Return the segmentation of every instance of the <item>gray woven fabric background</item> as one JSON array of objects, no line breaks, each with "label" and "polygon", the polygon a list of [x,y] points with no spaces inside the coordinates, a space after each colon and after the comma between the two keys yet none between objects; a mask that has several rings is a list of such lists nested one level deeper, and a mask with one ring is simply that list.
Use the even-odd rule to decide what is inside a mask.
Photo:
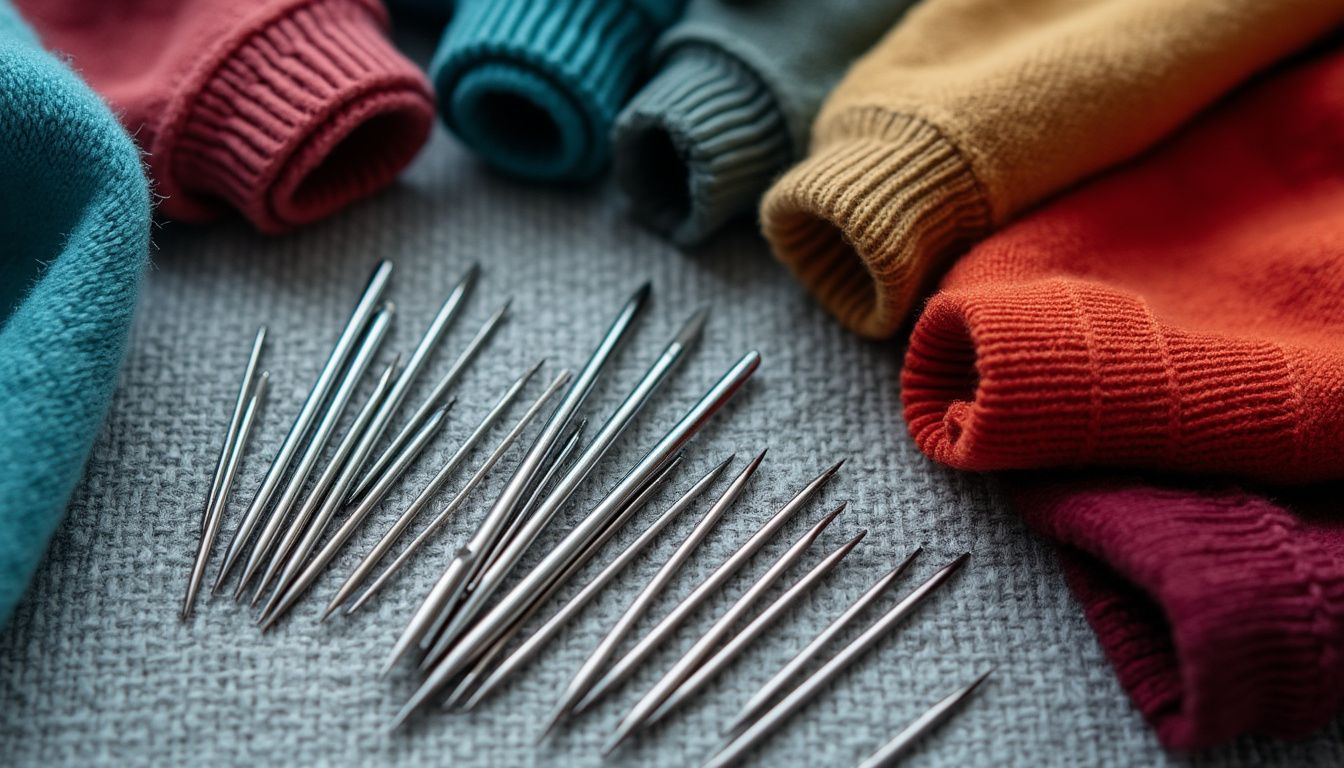
[{"label": "gray woven fabric background", "polygon": [[[882,609],[959,551],[974,551],[971,565],[913,618],[801,713],[756,756],[761,765],[848,765],[870,752],[930,703],[992,664],[999,670],[971,706],[919,749],[910,765],[1340,765],[1344,760],[1340,722],[1310,740],[1288,744],[1252,739],[1195,759],[1167,757],[1120,689],[1066,587],[1049,547],[1031,536],[997,497],[991,480],[936,467],[915,450],[900,420],[897,346],[865,343],[842,331],[776,266],[746,226],[688,258],[627,223],[604,190],[538,190],[486,173],[441,132],[396,189],[295,237],[266,240],[233,223],[198,229],[172,224],[161,230],[120,391],[70,512],[25,600],[0,635],[0,762],[9,765],[599,765],[598,748],[623,712],[774,557],[837,500],[852,504],[805,560],[804,568],[863,527],[871,535],[839,569],[690,705],[609,761],[609,765],[697,765],[717,744],[716,729],[798,647],[896,561],[921,543],[927,551]],[[771,452],[752,485],[640,626],[640,635],[816,472],[843,456],[849,462],[822,498],[791,524],[616,695],[541,746],[533,744],[558,692],[627,602],[708,506],[708,498],[675,524],[513,684],[469,716],[430,715],[391,735],[384,727],[414,687],[409,670],[379,681],[376,672],[415,605],[503,482],[500,471],[389,591],[357,616],[320,626],[314,620],[336,585],[515,375],[544,355],[548,373],[581,364],[627,293],[645,278],[654,281],[655,299],[588,405],[589,414],[603,419],[690,311],[705,301],[714,306],[706,337],[542,541],[553,543],[723,370],[750,348],[760,349],[765,363],[745,393],[707,427],[670,486],[599,558],[602,564],[712,464],[736,450],[738,467],[763,446]],[[430,371],[436,379],[479,322],[508,295],[516,312],[461,384],[450,426],[305,601],[272,634],[258,635],[248,613],[224,598],[202,599],[195,620],[181,625],[176,616],[196,542],[199,510],[253,331],[268,322],[273,391],[229,513],[226,534],[232,531],[375,261],[395,259],[396,334],[383,353],[409,349],[467,263],[480,260],[484,278]],[[440,498],[446,500],[468,474],[462,471]]]}]

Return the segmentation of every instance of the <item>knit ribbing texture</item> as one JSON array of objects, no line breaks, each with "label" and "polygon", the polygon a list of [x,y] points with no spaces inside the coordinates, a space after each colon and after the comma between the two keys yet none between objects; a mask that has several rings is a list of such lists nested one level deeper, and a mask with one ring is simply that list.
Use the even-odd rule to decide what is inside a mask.
[{"label": "knit ribbing texture", "polygon": [[1332,93],[1344,85],[1344,59],[1302,68],[1240,96],[1201,119],[1138,164],[1104,177],[1021,221],[977,247],[953,269],[914,327],[901,388],[911,433],[929,456],[973,471],[1071,465],[1105,465],[1234,474],[1266,481],[1307,482],[1344,477],[1344,346],[1338,330],[1344,319],[1344,267],[1338,252],[1344,229],[1335,213],[1344,202],[1344,191],[1336,182],[1341,145],[1331,131],[1344,124],[1344,101]]},{"label": "knit ribbing texture", "polygon": [[843,324],[866,337],[891,337],[952,257],[1033,204],[1079,180],[1133,156],[1158,141],[1239,82],[1333,28],[1344,16],[1344,2],[1225,0],[1090,0],[1083,2],[968,0],[927,0],[911,10],[883,40],[848,72],[824,105],[813,127],[811,155],[776,183],[761,204],[762,227],[776,255]]},{"label": "knit ribbing texture", "polygon": [[656,33],[680,12],[681,0],[488,0],[465,0],[459,4],[430,67],[445,125],[486,162],[508,173],[525,178],[552,181],[580,181],[590,179],[606,168],[610,153],[610,127],[619,108],[629,94]]},{"label": "knit ribbing texture", "polygon": [[108,407],[120,365],[147,255],[150,218],[148,189],[136,149],[107,108],[66,66],[44,51],[7,2],[0,2],[0,145],[4,146],[0,191],[4,253],[0,261],[0,625],[7,621],[62,517]]},{"label": "knit ribbing texture", "polygon": [[114,108],[146,152],[163,214],[185,220],[204,222],[234,208],[264,233],[281,233],[323,218],[388,185],[424,144],[433,120],[432,96],[422,72],[393,49],[385,36],[386,14],[374,0],[196,0],[171,17],[158,11],[157,3],[141,0],[102,10],[83,0],[21,0],[21,5],[48,44],[66,54]]},{"label": "knit ribbing texture", "polygon": [[785,123],[769,92],[750,70],[715,49],[697,46],[680,47],[620,115],[614,133],[614,175],[636,218],[680,245],[696,245],[738,213],[753,207],[762,189],[791,157]]},{"label": "knit ribbing texture", "polygon": [[[1344,225],[1337,213],[1344,204],[1344,55],[1334,53],[1270,75],[1237,93],[1145,156],[1052,202],[977,246],[951,270],[915,325],[901,382],[906,418],[918,446],[940,462],[975,470],[1094,466],[1231,475],[1286,485],[1344,479],[1344,259]],[[1201,749],[1247,733],[1297,737],[1321,726],[1344,705],[1344,526],[1338,525],[1337,488],[1316,492],[1325,505],[1285,504],[1222,486],[1206,488],[1081,475],[1007,475],[1015,507],[1036,530],[1063,545],[1073,587],[1126,689],[1168,747]]]},{"label": "knit ribbing texture", "polygon": [[754,211],[761,195],[790,162],[804,154],[809,127],[825,96],[852,61],[880,37],[911,4],[910,0],[835,0],[823,4],[806,0],[758,0],[747,3],[691,0],[683,17],[660,37],[655,50],[654,77],[630,100],[613,128],[616,178],[637,219],[681,246],[699,245],[734,217]]},{"label": "knit ribbing texture", "polygon": [[1313,492],[1292,509],[1237,489],[1203,489],[1118,480],[1093,480],[1051,475],[1012,483],[1013,502],[1034,529],[1060,544],[1066,574],[1121,682],[1166,746],[1189,750],[1209,747],[1248,733],[1297,739],[1323,726],[1344,704],[1344,535],[1332,493]]}]

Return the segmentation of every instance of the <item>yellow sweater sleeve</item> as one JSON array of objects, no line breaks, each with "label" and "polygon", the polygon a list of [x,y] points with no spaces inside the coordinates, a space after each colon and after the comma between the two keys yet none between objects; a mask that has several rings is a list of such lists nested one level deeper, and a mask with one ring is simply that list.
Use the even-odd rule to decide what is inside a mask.
[{"label": "yellow sweater sleeve", "polygon": [[813,127],[810,155],[774,184],[762,203],[762,226],[776,254],[829,310],[856,332],[876,338],[894,334],[921,293],[955,254],[1044,197],[1144,150],[1252,73],[1318,38],[1344,18],[1344,0],[925,0],[850,70],[828,99]]}]

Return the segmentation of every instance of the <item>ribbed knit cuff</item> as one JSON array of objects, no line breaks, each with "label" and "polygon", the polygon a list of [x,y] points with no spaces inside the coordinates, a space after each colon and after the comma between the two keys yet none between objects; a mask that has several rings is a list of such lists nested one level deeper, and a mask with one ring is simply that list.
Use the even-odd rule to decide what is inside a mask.
[{"label": "ribbed knit cuff", "polygon": [[933,458],[956,467],[978,471],[1074,465],[1144,466],[1160,470],[1226,473],[1282,481],[1313,480],[1318,469],[1299,460],[1295,434],[1299,421],[1296,381],[1280,346],[1234,338],[1196,335],[1160,325],[1139,298],[1096,284],[1058,279],[943,292],[932,298],[914,328],[901,379],[907,424],[920,448]]},{"label": "ribbed knit cuff", "polygon": [[752,71],[730,55],[704,45],[689,45],[676,48],[665,60],[655,77],[638,92],[617,119],[614,134],[614,173],[637,219],[680,245],[689,246],[702,242],[729,220],[751,210],[775,176],[789,163],[791,152],[788,129],[773,96]]},{"label": "ribbed knit cuff", "polygon": [[1206,748],[1245,734],[1298,738],[1324,725],[1344,704],[1344,526],[1334,522],[1308,523],[1266,500],[1232,490],[1206,494],[1132,484],[1075,483],[1062,489],[1051,481],[1020,481],[1008,487],[1014,503],[1032,528],[1061,544],[1068,578],[1121,682],[1166,746],[1178,749]]},{"label": "ribbed knit cuff", "polygon": [[649,17],[625,0],[462,0],[430,67],[445,124],[488,163],[512,175],[541,180],[586,180],[605,168],[610,154],[609,134],[613,119],[631,87],[643,57],[658,30]]},{"label": "ribbed knit cuff", "polygon": [[989,231],[993,220],[984,192],[961,153],[935,127],[918,118],[863,108],[830,119],[816,132],[829,138],[771,188],[761,206],[762,227],[776,255],[820,302],[850,329],[868,337],[887,338],[898,330],[915,301],[950,255]]},{"label": "ribbed knit cuff", "polygon": [[434,118],[432,96],[421,72],[392,48],[382,32],[385,19],[377,6],[353,0],[327,0],[302,4],[256,28],[198,85],[186,85],[195,95],[173,149],[169,172],[160,175],[166,213],[185,218],[204,218],[219,198],[236,208],[263,232],[277,233],[320,219],[389,184],[425,142]]}]

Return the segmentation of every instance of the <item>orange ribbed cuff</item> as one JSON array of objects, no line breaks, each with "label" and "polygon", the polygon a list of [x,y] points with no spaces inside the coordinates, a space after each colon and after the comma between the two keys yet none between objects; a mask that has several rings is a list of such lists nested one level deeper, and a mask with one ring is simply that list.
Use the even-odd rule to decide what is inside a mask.
[{"label": "orange ribbed cuff", "polygon": [[828,120],[811,155],[776,182],[762,202],[762,227],[776,255],[821,303],[850,329],[867,337],[888,338],[898,330],[918,296],[944,264],[946,258],[988,232],[993,219],[984,192],[961,153],[935,127],[915,117],[865,108]]},{"label": "orange ribbed cuff", "polygon": [[1312,468],[1299,462],[1295,429],[1301,420],[1292,367],[1278,345],[1196,334],[1160,325],[1140,299],[1096,284],[1060,279],[943,292],[932,299],[914,328],[901,381],[907,423],[920,448],[934,459],[959,468],[979,471],[1073,465],[1145,466],[1167,470],[1235,473],[1254,478],[1311,479]]}]

